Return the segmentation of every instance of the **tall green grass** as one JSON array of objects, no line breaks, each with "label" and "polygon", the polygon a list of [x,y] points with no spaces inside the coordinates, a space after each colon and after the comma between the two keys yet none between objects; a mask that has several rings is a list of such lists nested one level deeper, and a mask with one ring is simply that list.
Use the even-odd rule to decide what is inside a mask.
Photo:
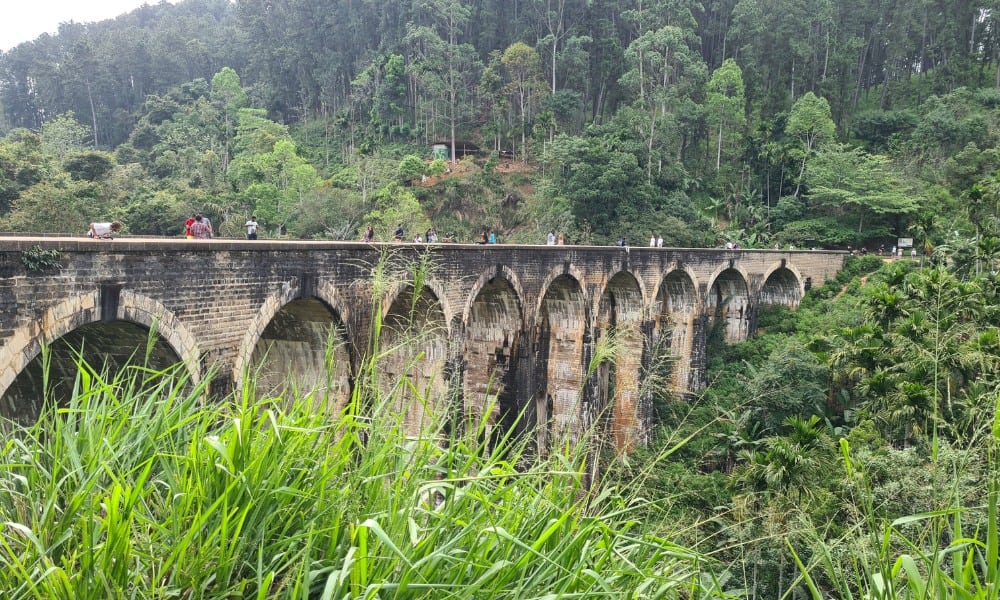
[{"label": "tall green grass", "polygon": [[407,435],[401,412],[393,409],[404,386],[380,391],[375,358],[363,362],[350,403],[338,411],[307,397],[257,397],[252,380],[231,398],[206,400],[211,373],[194,385],[180,368],[128,367],[109,377],[81,364],[71,401],[58,407],[49,403],[37,423],[0,428],[0,586],[4,599],[205,598],[702,598],[723,596],[707,559],[664,538],[645,533],[636,508],[645,503],[622,487],[584,485],[591,447],[585,439],[574,448],[556,448],[541,457],[522,441],[509,438],[482,444],[485,422],[456,425],[441,417],[419,436]]},{"label": "tall green grass", "polygon": [[556,453],[524,470],[514,469],[525,449],[511,439],[489,450],[476,442],[476,431],[408,439],[398,418],[378,405],[366,417],[350,410],[337,414],[317,413],[313,402],[250,398],[249,393],[220,404],[203,402],[206,381],[191,387],[179,372],[143,373],[144,384],[132,386],[127,372],[107,380],[83,369],[77,393],[66,407],[48,409],[36,424],[5,433],[0,470],[0,587],[8,598],[380,598],[685,597],[700,590],[706,563],[695,553],[643,533],[641,524],[630,517],[632,499],[611,488],[583,489],[583,457]]},{"label": "tall green grass", "polygon": [[[863,518],[842,540],[827,542],[816,536],[810,545],[813,557],[806,565],[791,544],[789,549],[801,571],[800,581],[814,600],[829,597],[848,599],[894,600],[899,598],[935,600],[996,600],[1000,595],[1000,530],[998,526],[998,493],[1000,489],[1000,397],[998,397],[992,428],[974,443],[983,447],[988,465],[986,480],[985,506],[966,506],[961,503],[957,482],[954,489],[939,490],[945,507],[933,511],[896,518],[888,522],[880,518],[866,487],[867,477],[854,462],[847,439],[841,439],[841,453],[849,486],[856,488],[858,504],[863,508]],[[844,552],[844,547],[865,545],[864,551]],[[972,531],[969,522],[977,524]]]}]

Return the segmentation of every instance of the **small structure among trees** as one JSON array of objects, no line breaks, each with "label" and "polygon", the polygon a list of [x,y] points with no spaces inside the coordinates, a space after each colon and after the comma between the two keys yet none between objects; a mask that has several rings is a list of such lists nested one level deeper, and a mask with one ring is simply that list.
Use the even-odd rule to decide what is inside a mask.
[{"label": "small structure among trees", "polygon": [[433,156],[435,159],[440,158],[447,160],[453,155],[455,162],[467,156],[480,157],[484,154],[477,144],[468,141],[456,140],[454,146],[454,151],[453,153],[450,141],[443,141],[435,142],[432,146]]}]

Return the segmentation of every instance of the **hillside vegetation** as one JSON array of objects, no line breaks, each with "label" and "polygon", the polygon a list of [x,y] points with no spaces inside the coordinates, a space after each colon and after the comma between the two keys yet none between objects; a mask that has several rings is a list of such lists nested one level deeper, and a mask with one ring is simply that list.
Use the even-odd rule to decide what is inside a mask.
[{"label": "hillside vegetation", "polygon": [[[662,235],[667,245],[703,246],[738,240],[744,247],[778,245],[887,248],[904,236],[924,247],[996,230],[1000,40],[992,4],[960,1],[917,4],[819,0],[718,0],[701,3],[671,0],[435,0],[375,2],[316,0],[188,0],[144,7],[105,23],[69,24],[0,56],[0,230],[80,232],[90,220],[119,218],[132,234],[179,235],[184,216],[204,211],[223,234],[236,235],[249,214],[256,213],[268,236],[351,239],[370,223],[384,239],[401,220],[416,234],[430,225],[468,240],[486,227],[500,232],[501,240],[538,241],[549,228],[564,231],[569,241],[598,243]],[[454,167],[465,154],[464,176],[438,178],[433,186],[409,185]],[[433,162],[434,144],[443,144],[446,159]]]}]

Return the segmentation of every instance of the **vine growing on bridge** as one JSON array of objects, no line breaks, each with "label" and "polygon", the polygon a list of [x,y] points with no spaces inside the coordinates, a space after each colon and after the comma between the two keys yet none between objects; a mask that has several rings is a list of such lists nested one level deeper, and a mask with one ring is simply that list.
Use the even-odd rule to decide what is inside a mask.
[{"label": "vine growing on bridge", "polygon": [[43,249],[38,244],[28,249],[21,252],[21,262],[29,272],[44,272],[59,267],[62,254],[60,251],[53,249]]}]

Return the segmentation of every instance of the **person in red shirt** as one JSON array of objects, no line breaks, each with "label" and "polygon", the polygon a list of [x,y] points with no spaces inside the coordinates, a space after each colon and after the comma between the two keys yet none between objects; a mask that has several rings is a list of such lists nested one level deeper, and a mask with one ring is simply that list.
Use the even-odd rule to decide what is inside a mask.
[{"label": "person in red shirt", "polygon": [[195,217],[193,216],[188,218],[185,222],[185,237],[188,239],[193,239],[191,228],[192,225],[195,221]]}]

